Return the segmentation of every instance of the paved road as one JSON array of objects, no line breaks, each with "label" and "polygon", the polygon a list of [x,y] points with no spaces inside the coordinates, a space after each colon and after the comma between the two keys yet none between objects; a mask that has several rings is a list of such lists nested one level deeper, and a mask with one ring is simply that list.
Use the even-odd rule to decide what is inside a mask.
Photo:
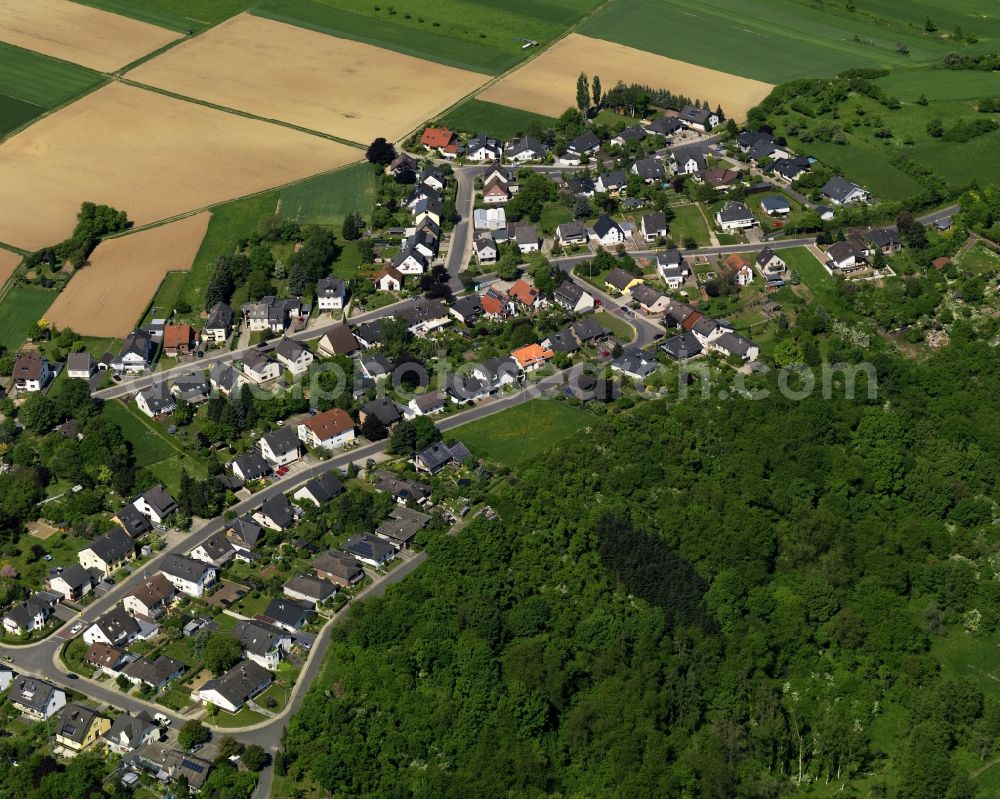
[{"label": "paved road", "polygon": [[473,236],[473,215],[475,192],[475,175],[481,173],[485,166],[455,166],[453,170],[457,185],[455,205],[459,218],[452,230],[446,266],[449,276],[449,286],[453,294],[461,292],[463,288],[458,276],[468,258]]},{"label": "paved road", "polygon": [[954,204],[944,208],[918,216],[917,220],[927,227],[933,226],[937,222],[951,217],[960,211],[960,205]]}]

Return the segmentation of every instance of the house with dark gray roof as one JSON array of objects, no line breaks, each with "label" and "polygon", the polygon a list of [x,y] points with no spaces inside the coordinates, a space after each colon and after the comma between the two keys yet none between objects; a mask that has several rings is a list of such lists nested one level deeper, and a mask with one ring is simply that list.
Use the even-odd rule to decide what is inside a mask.
[{"label": "house with dark gray roof", "polygon": [[281,598],[272,600],[262,614],[265,618],[277,627],[290,632],[298,631],[308,622],[313,613],[313,607],[288,598]]},{"label": "house with dark gray roof", "polygon": [[160,571],[174,586],[180,592],[196,597],[200,597],[207,591],[208,587],[215,583],[217,576],[217,570],[215,566],[209,563],[174,554],[167,554],[160,563]]},{"label": "house with dark gray roof", "polygon": [[299,574],[286,581],[283,586],[283,592],[287,597],[316,605],[326,601],[333,597],[337,590],[337,586],[333,583],[312,575]]},{"label": "house with dark gray roof", "polygon": [[60,595],[66,600],[71,601],[78,600],[90,592],[93,586],[93,577],[88,571],[78,564],[71,564],[64,567],[59,567],[52,572],[46,581],[47,588],[54,593]]},{"label": "house with dark gray roof", "polygon": [[135,498],[132,503],[138,511],[149,518],[154,523],[159,524],[178,510],[178,506],[175,500],[167,491],[163,484],[159,483],[152,487]]},{"label": "house with dark gray roof", "polygon": [[582,157],[591,155],[597,152],[600,147],[600,140],[593,132],[588,130],[569,143],[563,155],[559,157],[560,164],[577,165],[581,163]]},{"label": "house with dark gray roof", "polygon": [[113,369],[120,372],[135,373],[145,371],[149,367],[156,349],[156,345],[148,331],[137,328],[124,339],[121,350],[111,363]]},{"label": "house with dark gray roof", "polygon": [[565,246],[580,244],[586,244],[588,240],[588,236],[586,228],[579,222],[574,221],[558,225],[556,229],[556,238],[560,245]]},{"label": "house with dark gray roof", "polygon": [[137,509],[135,505],[130,503],[117,510],[113,519],[117,522],[127,534],[133,538],[137,538],[149,532],[153,529],[151,520]]},{"label": "house with dark gray roof", "polygon": [[188,553],[191,558],[211,565],[220,568],[234,558],[235,551],[228,538],[220,531],[211,535]]},{"label": "house with dark gray roof", "polygon": [[342,552],[332,550],[321,554],[312,561],[311,566],[317,577],[341,587],[350,587],[361,581],[364,577],[364,572],[360,562],[352,555]]},{"label": "house with dark gray roof", "polygon": [[342,310],[346,300],[347,292],[346,283],[340,278],[324,277],[317,281],[316,289],[317,299],[317,306],[320,311]]},{"label": "house with dark gray roof", "polygon": [[176,402],[165,381],[159,381],[136,392],[135,399],[137,407],[146,415],[153,418],[174,412],[176,406]]},{"label": "house with dark gray roof", "polygon": [[105,576],[109,576],[116,570],[135,557],[135,544],[132,538],[121,529],[117,528],[96,538],[86,547],[78,553],[78,559],[81,566],[88,570],[96,569]]},{"label": "house with dark gray roof", "polygon": [[121,606],[115,606],[101,616],[88,628],[84,632],[82,637],[87,644],[102,643],[118,648],[123,648],[127,646],[139,637],[142,631],[139,623]]},{"label": "house with dark gray roof", "polygon": [[636,380],[642,380],[655,372],[659,367],[658,362],[643,351],[635,347],[627,347],[620,357],[611,362],[610,368]]},{"label": "house with dark gray roof", "polygon": [[856,203],[867,203],[870,195],[865,189],[839,175],[835,175],[829,179],[820,191],[829,201],[836,205],[846,205]]},{"label": "house with dark gray roof", "polygon": [[271,474],[272,468],[257,450],[252,450],[237,456],[230,465],[232,471],[242,482],[249,482],[262,479]]},{"label": "house with dark gray roof", "polygon": [[540,343],[544,349],[549,349],[556,353],[560,352],[570,354],[577,352],[579,348],[579,343],[568,327],[550,335],[550,336]]},{"label": "house with dark gray roof", "polygon": [[209,373],[209,382],[212,388],[225,395],[229,395],[236,391],[238,391],[242,383],[239,372],[230,365],[226,363],[216,363],[211,366]]},{"label": "house with dark gray roof", "polygon": [[662,115],[645,125],[647,133],[654,135],[669,136],[679,130],[683,127],[679,119],[673,116]]},{"label": "house with dark gray roof", "polygon": [[56,746],[70,753],[79,752],[97,742],[105,732],[110,729],[111,721],[90,707],[75,703],[70,703],[63,708],[55,722],[54,735]]},{"label": "house with dark gray roof", "polygon": [[652,183],[664,180],[666,176],[666,170],[662,161],[658,158],[647,158],[636,161],[631,168],[632,173],[638,175],[641,179],[647,183]]},{"label": "house with dark gray roof", "polygon": [[703,347],[696,337],[690,331],[682,331],[682,332],[664,341],[659,345],[659,349],[671,357],[677,360],[685,360],[689,358],[695,357],[703,352]]},{"label": "house with dark gray roof", "polygon": [[362,405],[359,412],[359,420],[362,426],[369,417],[373,417],[379,421],[384,427],[390,427],[402,418],[400,410],[394,401],[386,397],[381,397],[369,401]]},{"label": "house with dark gray roof", "polygon": [[241,516],[229,523],[225,531],[236,552],[236,557],[246,560],[250,559],[250,555],[265,535],[264,528],[257,522],[248,516]]},{"label": "house with dark gray roof", "polygon": [[507,143],[504,149],[504,157],[507,161],[517,163],[544,159],[549,149],[536,139],[529,136],[525,136],[520,138],[516,138]]},{"label": "house with dark gray roof", "polygon": [[593,317],[589,317],[572,325],[571,330],[573,334],[582,345],[592,341],[603,339],[608,335],[608,331]]},{"label": "house with dark gray roof", "polygon": [[12,705],[24,715],[37,721],[42,721],[50,718],[61,710],[66,704],[66,696],[63,690],[42,680],[28,677],[19,677],[12,684],[9,690],[8,698]]},{"label": "house with dark gray roof", "polygon": [[480,319],[483,314],[483,309],[481,301],[478,294],[473,293],[463,297],[459,298],[454,301],[450,309],[450,313],[459,321],[469,326],[473,325]]},{"label": "house with dark gray roof", "polygon": [[263,501],[261,507],[253,514],[253,518],[264,526],[277,531],[288,529],[294,524],[295,518],[294,509],[284,494],[278,494]]},{"label": "house with dark gray roof", "polygon": [[723,231],[729,232],[757,226],[757,220],[752,211],[743,202],[729,201],[716,213],[716,220]]},{"label": "house with dark gray roof", "polygon": [[193,698],[233,713],[237,712],[246,702],[265,690],[273,680],[273,676],[267,669],[252,661],[244,659],[221,676],[205,683],[201,689],[192,694]]},{"label": "house with dark gray roof", "polygon": [[210,310],[203,328],[202,341],[207,343],[222,344],[227,341],[232,330],[233,311],[229,305],[219,301]]},{"label": "house with dark gray roof", "polygon": [[112,722],[109,730],[105,735],[105,740],[109,748],[117,754],[124,754],[159,740],[161,733],[158,726],[146,711],[141,711],[134,716],[127,712],[119,714]]},{"label": "house with dark gray roof", "polygon": [[678,118],[685,127],[701,132],[707,132],[719,124],[720,120],[718,114],[707,109],[692,105],[687,105],[682,108],[678,116]]},{"label": "house with dark gray roof", "polygon": [[675,174],[680,175],[696,174],[707,170],[707,164],[702,146],[692,145],[684,148],[678,148],[670,152],[671,166]]},{"label": "house with dark gray roof", "polygon": [[297,500],[309,500],[319,507],[344,492],[345,488],[339,479],[330,472],[325,472],[307,481],[305,485],[298,489],[292,496]]},{"label": "house with dark gray roof", "polygon": [[395,558],[396,549],[383,539],[373,535],[363,534],[349,538],[345,547],[346,551],[362,562],[377,567],[381,567]]},{"label": "house with dark gray roof", "polygon": [[156,689],[162,688],[174,679],[182,675],[187,666],[181,661],[161,654],[153,660],[141,656],[123,667],[120,673],[135,685],[143,685]]},{"label": "house with dark gray roof", "polygon": [[809,171],[813,160],[804,156],[796,156],[789,158],[778,158],[773,161],[770,166],[771,172],[785,181],[790,182],[797,180],[802,175]]},{"label": "house with dark gray roof", "polygon": [[262,436],[258,442],[258,448],[264,459],[274,466],[284,466],[299,459],[301,443],[294,429],[290,426],[279,428]]},{"label": "house with dark gray roof", "polygon": [[277,669],[282,657],[291,647],[292,640],[289,632],[266,622],[255,619],[239,621],[233,629],[232,636],[242,645],[245,658],[270,671]]}]

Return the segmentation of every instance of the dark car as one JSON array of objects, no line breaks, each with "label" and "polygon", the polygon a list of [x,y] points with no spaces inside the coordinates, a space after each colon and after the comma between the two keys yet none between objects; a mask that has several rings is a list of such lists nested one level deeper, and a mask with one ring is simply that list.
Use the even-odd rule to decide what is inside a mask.
[{"label": "dark car", "polygon": [[79,678],[77,674],[71,672],[67,672],[66,675],[67,679],[74,680],[80,679]]}]

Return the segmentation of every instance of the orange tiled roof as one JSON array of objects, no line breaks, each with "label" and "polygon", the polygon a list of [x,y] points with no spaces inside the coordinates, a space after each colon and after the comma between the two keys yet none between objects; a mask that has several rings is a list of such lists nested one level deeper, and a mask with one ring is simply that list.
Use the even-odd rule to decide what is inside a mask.
[{"label": "orange tiled roof", "polygon": [[512,285],[508,291],[508,295],[515,298],[520,302],[526,305],[533,305],[539,295],[538,290],[522,279],[517,279]]},{"label": "orange tiled roof", "polygon": [[333,408],[306,420],[302,423],[322,441],[338,435],[354,427],[354,421],[344,410]]},{"label": "orange tiled roof", "polygon": [[552,350],[543,348],[540,344],[535,343],[517,349],[512,351],[511,355],[519,364],[523,368],[539,362],[543,362],[553,357],[554,353]]},{"label": "orange tiled roof", "polygon": [[425,129],[421,138],[421,144],[431,148],[446,147],[451,144],[455,135],[450,129],[444,128],[429,128]]},{"label": "orange tiled roof", "polygon": [[173,349],[183,345],[187,345],[194,340],[194,329],[189,325],[165,325],[163,335],[163,345],[165,349]]}]

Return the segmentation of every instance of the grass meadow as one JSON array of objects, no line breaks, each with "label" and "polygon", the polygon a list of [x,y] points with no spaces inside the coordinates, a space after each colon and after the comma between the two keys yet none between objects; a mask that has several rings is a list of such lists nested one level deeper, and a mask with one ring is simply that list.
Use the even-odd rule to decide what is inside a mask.
[{"label": "grass meadow", "polygon": [[167,438],[165,431],[155,428],[155,423],[142,417],[139,412],[116,400],[103,403],[102,414],[119,426],[125,439],[130,443],[138,466],[147,467],[177,455],[180,451]]},{"label": "grass meadow", "polygon": [[42,318],[57,294],[55,290],[32,286],[21,286],[12,288],[4,295],[0,308],[0,348],[9,351],[14,351],[22,345],[34,324]]},{"label": "grass meadow", "polygon": [[175,31],[184,31],[190,29],[196,32],[245,10],[252,5],[252,0],[75,0],[76,2],[110,12],[119,14]]},{"label": "grass meadow", "polygon": [[0,137],[103,82],[103,78],[96,72],[30,51],[0,43]]},{"label": "grass meadow", "polygon": [[464,442],[475,455],[505,466],[514,467],[563,440],[576,436],[592,419],[589,413],[560,402],[541,399],[535,399],[480,420],[462,426],[455,431],[455,437]]},{"label": "grass meadow", "polygon": [[366,214],[371,210],[377,186],[377,168],[366,162],[362,162],[329,174],[317,176],[281,190],[279,212],[282,218],[294,219],[302,225],[331,225],[338,236],[345,217],[355,211]]},{"label": "grass meadow", "polygon": [[676,244],[680,245],[689,237],[694,239],[699,246],[709,246],[710,240],[709,230],[698,205],[694,204],[688,204],[672,207],[676,217],[669,223],[669,232],[670,236]]},{"label": "grass meadow", "polygon": [[516,65],[532,52],[521,49],[522,39],[532,39],[543,44],[552,40],[599,4],[601,0],[513,0],[507,3],[490,4],[467,0],[439,0],[431,5],[421,0],[396,0],[390,3],[358,3],[354,0],[264,0],[253,8],[254,14],[472,71],[497,75]]},{"label": "grass meadow", "polygon": [[436,121],[436,125],[467,133],[483,133],[507,140],[523,134],[533,125],[537,124],[543,130],[555,124],[556,119],[525,111],[474,99],[470,99],[457,106]]}]

